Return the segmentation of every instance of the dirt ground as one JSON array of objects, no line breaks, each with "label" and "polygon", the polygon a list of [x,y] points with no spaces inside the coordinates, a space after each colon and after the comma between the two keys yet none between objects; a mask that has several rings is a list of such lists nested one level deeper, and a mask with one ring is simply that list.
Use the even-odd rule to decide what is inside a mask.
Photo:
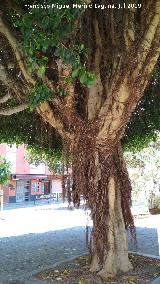
[{"label": "dirt ground", "polygon": [[133,266],[133,270],[128,274],[124,276],[120,276],[116,279],[111,279],[105,282],[100,279],[96,274],[94,274],[89,271],[89,265],[87,256],[82,256],[71,261],[70,262],[66,262],[58,266],[53,269],[45,271],[35,275],[35,278],[42,280],[48,280],[49,283],[58,284],[128,284],[148,284],[160,275],[160,260],[158,260],[133,254],[130,254],[129,257],[131,262]]}]

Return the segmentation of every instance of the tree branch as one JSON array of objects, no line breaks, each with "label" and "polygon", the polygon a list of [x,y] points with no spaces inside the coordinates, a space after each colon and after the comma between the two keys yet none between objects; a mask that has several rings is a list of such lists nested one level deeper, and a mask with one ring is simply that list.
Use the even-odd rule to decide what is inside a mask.
[{"label": "tree branch", "polygon": [[23,104],[21,105],[20,105],[6,109],[2,110],[0,110],[0,115],[7,116],[9,116],[19,112],[23,111],[29,107],[29,105],[27,104]]},{"label": "tree branch", "polygon": [[0,81],[8,87],[8,88],[13,90],[15,86],[15,80],[12,78],[11,77],[7,72],[6,68],[1,63],[0,65]]},{"label": "tree branch", "polygon": [[131,57],[124,74],[118,87],[113,89],[110,98],[105,101],[99,113],[100,129],[97,140],[97,144],[104,144],[110,147],[114,145],[118,139],[120,139],[124,131],[126,125],[130,118],[132,113],[141,97],[152,73],[156,63],[160,54],[160,0],[157,0],[155,9],[154,14],[145,34],[143,39],[138,50],[136,58],[137,65],[134,71],[128,72],[129,67],[132,63],[133,57]]},{"label": "tree branch", "polygon": [[115,22],[113,10],[112,8],[109,14],[110,26],[110,32],[111,30],[110,36],[111,34],[112,47],[115,47],[116,43],[115,32],[114,20]]},{"label": "tree branch", "polygon": [[[151,47],[151,54],[148,55],[144,64],[141,70],[141,74],[143,75],[140,82],[136,82],[138,83],[136,84],[140,86],[140,90],[141,94],[142,94],[144,90],[148,83],[148,81],[152,73],[160,55],[160,45],[159,40],[156,40],[153,45],[152,44],[153,50]],[[159,31],[159,39],[160,37],[160,29]]]},{"label": "tree branch", "polygon": [[37,107],[36,110],[46,122],[47,122],[57,130],[61,136],[62,137],[66,140],[70,139],[71,140],[73,141],[74,136],[69,131],[64,128],[64,125],[62,121],[56,117],[55,116],[48,102],[43,102],[45,103],[41,103],[40,106]]},{"label": "tree branch", "polygon": [[143,0],[143,4],[140,11],[139,20],[140,26],[139,31],[141,35],[143,35],[145,31],[145,28],[148,27],[149,24],[151,20],[153,15],[152,14],[151,12],[153,7],[153,1],[151,0]]},{"label": "tree branch", "polygon": [[0,81],[2,81],[7,87],[12,88],[13,88],[15,84],[15,80],[14,82],[13,78],[11,78],[7,72],[6,68],[1,63],[0,65]]},{"label": "tree branch", "polygon": [[22,99],[30,90],[28,86],[24,84],[23,84],[15,78],[11,77],[10,73],[9,75],[7,69],[1,63],[0,65],[0,81],[9,89],[13,90],[13,91],[18,99]]},{"label": "tree branch", "polygon": [[[65,137],[71,138],[72,134],[65,130],[63,120],[60,118],[55,117],[53,112],[48,102],[45,102],[36,108],[37,112],[41,115],[41,117],[51,125],[59,132],[61,136],[67,138]],[[1,63],[0,66],[0,81],[2,81],[6,86],[14,91],[16,95],[24,90],[31,91],[21,86],[17,86],[17,81],[10,77],[10,76],[7,72],[6,68]],[[59,99],[55,97],[53,100],[53,103],[55,103],[58,109],[59,107],[62,112],[62,105],[59,106]],[[12,114],[10,108],[9,111],[7,110],[2,111],[0,114],[4,115],[8,115]]]},{"label": "tree branch", "polygon": [[135,39],[135,28],[134,24],[135,10],[133,9],[129,9],[124,11],[124,38],[127,51],[131,46]]},{"label": "tree branch", "polygon": [[133,80],[135,80],[141,69],[145,60],[147,57],[148,53],[152,52],[151,51],[151,47],[153,40],[154,42],[156,31],[157,33],[157,29],[160,29],[160,0],[157,0],[155,5],[155,9],[154,14],[149,24],[148,28],[145,33],[144,37],[141,42],[137,52],[136,61],[137,61],[137,65],[134,71],[132,76],[133,78]]},{"label": "tree branch", "polygon": [[2,104],[6,102],[11,98],[11,94],[8,92],[6,95],[1,98],[0,99],[0,104]]},{"label": "tree branch", "polygon": [[72,66],[68,64],[63,63],[62,60],[57,60],[58,71],[59,81],[59,86],[63,88],[66,93],[68,94],[64,99],[64,105],[67,112],[68,118],[69,120],[74,107],[74,96],[75,94],[74,87],[73,83],[64,84],[64,78],[71,76],[72,70]]},{"label": "tree branch", "polygon": [[89,88],[88,94],[87,109],[88,115],[88,119],[91,120],[96,117],[97,114],[101,106],[101,102],[103,91],[103,87],[100,74],[100,66],[102,58],[102,42],[98,21],[95,16],[93,21],[94,25],[95,41],[96,47],[95,52],[93,66],[94,64],[94,73],[96,74],[97,78],[96,83]]},{"label": "tree branch", "polygon": [[62,117],[62,121],[68,128],[68,129],[72,128],[72,133],[73,131],[73,127],[75,123],[81,123],[81,119],[76,110],[75,105],[75,96],[76,96],[75,92],[75,88],[73,82],[66,84],[65,85],[64,78],[69,77],[71,76],[72,72],[72,67],[70,64],[66,64],[61,60],[57,60],[58,73],[59,79],[59,86],[63,88],[67,95],[68,96],[64,96],[63,100],[61,100],[57,97],[55,97],[52,101],[53,104],[55,104],[58,110],[59,111],[60,111]]},{"label": "tree branch", "polygon": [[24,61],[24,57],[23,53],[18,46],[17,40],[16,39],[4,22],[3,23],[2,16],[0,16],[0,33],[1,33],[6,37],[14,52],[17,60],[17,62],[24,77],[28,83],[35,84],[35,82],[26,69],[26,67]]}]

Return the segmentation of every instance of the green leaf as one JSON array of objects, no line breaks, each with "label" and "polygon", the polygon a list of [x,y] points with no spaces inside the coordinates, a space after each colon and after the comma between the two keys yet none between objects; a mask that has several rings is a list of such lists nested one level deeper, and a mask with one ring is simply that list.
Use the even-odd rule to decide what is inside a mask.
[{"label": "green leaf", "polygon": [[84,44],[81,44],[80,49],[81,50],[83,50],[85,48]]},{"label": "green leaf", "polygon": [[1,185],[5,185],[7,183],[8,177],[10,174],[10,168],[11,164],[8,162],[7,161],[4,157],[0,156],[0,183]]},{"label": "green leaf", "polygon": [[28,49],[28,53],[31,57],[33,55],[33,51],[32,48],[30,48]]},{"label": "green leaf", "polygon": [[65,78],[64,79],[64,83],[67,84],[71,83],[72,81],[72,77],[67,77]]},{"label": "green leaf", "polygon": [[85,73],[84,73],[80,76],[80,80],[81,84],[85,84],[87,81],[87,77]]},{"label": "green leaf", "polygon": [[78,68],[72,71],[72,77],[73,79],[77,77],[78,77],[79,73],[79,68]]},{"label": "green leaf", "polygon": [[38,75],[42,76],[43,74],[44,76],[45,70],[45,66],[43,65],[39,67],[38,71]]}]

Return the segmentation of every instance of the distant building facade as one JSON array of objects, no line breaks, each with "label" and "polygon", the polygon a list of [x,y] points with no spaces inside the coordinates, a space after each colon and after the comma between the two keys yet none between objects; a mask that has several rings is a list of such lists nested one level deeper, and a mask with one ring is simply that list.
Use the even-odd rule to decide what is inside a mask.
[{"label": "distant building facade", "polygon": [[14,145],[0,144],[0,155],[4,156],[11,164],[11,174],[8,181],[7,185],[3,187],[4,197],[4,202],[9,203],[15,202],[34,201],[38,196],[51,194],[55,199],[59,199],[62,195],[62,191],[61,176],[59,175],[55,175],[49,171],[48,167],[44,163],[37,166],[33,164],[29,164],[25,159],[25,146],[21,145],[17,147]]}]

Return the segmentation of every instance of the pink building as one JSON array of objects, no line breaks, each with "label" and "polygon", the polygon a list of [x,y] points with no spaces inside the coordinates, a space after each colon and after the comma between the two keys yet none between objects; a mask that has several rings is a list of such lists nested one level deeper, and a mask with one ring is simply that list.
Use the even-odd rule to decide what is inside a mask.
[{"label": "pink building", "polygon": [[25,146],[21,145],[17,147],[14,145],[0,144],[0,155],[4,156],[11,164],[11,175],[8,182],[8,185],[4,187],[4,202],[13,202],[34,201],[38,197],[42,195],[50,195],[57,199],[61,198],[62,193],[61,176],[57,176],[50,172],[48,168],[45,164],[41,164],[37,166],[33,164],[29,164],[25,159],[24,154],[25,156]]}]

